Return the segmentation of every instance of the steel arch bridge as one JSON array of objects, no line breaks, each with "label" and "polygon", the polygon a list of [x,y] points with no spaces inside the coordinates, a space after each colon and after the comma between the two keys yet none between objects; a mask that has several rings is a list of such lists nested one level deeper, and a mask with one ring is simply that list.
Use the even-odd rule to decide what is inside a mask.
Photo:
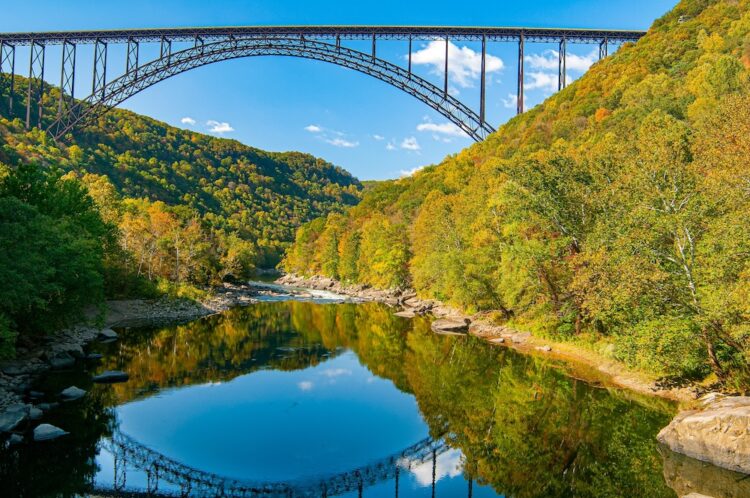
[{"label": "steel arch bridge", "polygon": [[[486,55],[488,42],[509,42],[518,44],[517,113],[524,112],[524,56],[526,43],[555,43],[559,45],[558,90],[566,87],[567,43],[599,44],[599,59],[608,56],[609,46],[636,41],[646,33],[641,31],[481,27],[420,26],[250,26],[242,27],[143,29],[127,30],[20,33],[0,33],[0,72],[6,75],[0,79],[0,96],[12,114],[15,93],[16,51],[17,47],[29,47],[28,81],[26,89],[26,127],[46,128],[55,139],[60,139],[80,125],[87,123],[139,92],[175,75],[209,64],[231,59],[258,56],[289,56],[331,63],[372,76],[413,96],[441,114],[476,141],[480,141],[495,130],[485,118],[486,84]],[[451,41],[481,42],[480,101],[476,111],[449,94],[449,45]],[[444,40],[445,50],[442,87],[412,73],[412,42]],[[42,104],[45,93],[45,57],[48,46],[59,46],[61,51],[60,88],[56,116],[44,118]],[[79,102],[73,98],[76,78],[76,50],[79,45],[93,45],[92,93]],[[401,40],[408,43],[408,64],[405,68],[377,56],[377,43],[381,40]],[[125,72],[120,76],[108,81],[107,52],[114,46],[121,46],[125,53]],[[139,57],[141,44],[159,44],[159,55],[153,60],[142,64]],[[371,40],[371,51],[367,53],[342,46],[342,40]],[[173,44],[182,44],[182,49],[173,51]]]},{"label": "steel arch bridge", "polygon": [[[286,482],[248,482],[224,477],[188,466],[149,448],[128,435],[116,430],[112,436],[101,444],[114,458],[114,480],[111,486],[95,484],[91,490],[101,496],[126,497],[137,497],[141,496],[158,497],[181,496],[241,498],[310,498],[331,497],[354,491],[361,497],[365,488],[390,479],[395,479],[395,492],[398,497],[399,475],[401,470],[409,470],[431,461],[433,466],[433,487],[437,457],[450,449],[444,440],[424,439],[400,452],[355,469],[319,478]],[[146,474],[147,484],[145,490],[127,485],[127,469],[142,471]],[[159,484],[170,484],[171,488],[159,489]]]}]

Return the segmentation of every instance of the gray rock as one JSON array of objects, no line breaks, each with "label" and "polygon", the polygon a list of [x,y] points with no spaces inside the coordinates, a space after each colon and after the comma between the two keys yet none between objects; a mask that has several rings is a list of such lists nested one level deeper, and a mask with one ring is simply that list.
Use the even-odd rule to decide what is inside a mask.
[{"label": "gray rock", "polygon": [[86,359],[90,361],[94,361],[99,360],[103,358],[103,355],[99,353],[89,353],[86,357]]},{"label": "gray rock", "polygon": [[431,327],[433,331],[441,333],[468,333],[469,324],[468,320],[448,319],[439,319],[432,322]]},{"label": "gray rock", "polygon": [[43,414],[42,410],[36,407],[32,407],[29,411],[29,416],[30,420],[37,420],[41,418]]},{"label": "gray rock", "polygon": [[59,407],[59,403],[54,402],[52,403],[42,403],[36,406],[38,408],[44,411],[48,411],[52,409]]},{"label": "gray rock", "polygon": [[106,371],[102,373],[93,377],[93,381],[99,383],[115,383],[124,382],[129,379],[129,375],[127,373],[120,371]]},{"label": "gray rock", "polygon": [[57,427],[50,424],[41,424],[35,428],[33,433],[34,441],[41,441],[52,440],[68,434],[69,433]]},{"label": "gray rock", "polygon": [[11,446],[19,444],[23,442],[23,436],[19,434],[12,434],[9,438],[7,442],[9,446]]},{"label": "gray rock", "polygon": [[681,412],[658,434],[657,439],[675,452],[737,472],[750,474],[750,397],[738,397],[719,398],[706,404],[703,410],[690,410]]},{"label": "gray rock", "polygon": [[3,413],[0,413],[0,433],[5,432],[10,432],[23,422],[28,417],[28,408],[26,405],[18,404],[8,406]]},{"label": "gray rock", "polygon": [[16,363],[10,363],[2,367],[2,372],[6,374],[6,375],[15,376],[21,375],[26,373],[26,370],[22,364]]},{"label": "gray rock", "polygon": [[394,313],[395,316],[406,318],[413,318],[417,315],[416,314],[413,310],[405,310]]},{"label": "gray rock", "polygon": [[37,391],[36,391],[33,390],[28,393],[30,398],[35,399],[40,399],[44,397],[44,393]]},{"label": "gray rock", "polygon": [[101,339],[108,340],[117,339],[118,335],[115,331],[110,328],[106,328],[99,331],[99,338]]},{"label": "gray rock", "polygon": [[86,391],[75,386],[70,386],[61,392],[61,397],[66,401],[71,401],[79,399],[86,395]]},{"label": "gray rock", "polygon": [[61,353],[49,359],[50,366],[54,369],[63,369],[72,367],[75,363],[75,359],[68,353]]}]

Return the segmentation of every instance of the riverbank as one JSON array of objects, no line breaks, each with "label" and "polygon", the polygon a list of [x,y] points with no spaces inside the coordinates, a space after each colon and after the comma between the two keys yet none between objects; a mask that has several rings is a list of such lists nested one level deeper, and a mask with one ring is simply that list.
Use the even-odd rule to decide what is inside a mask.
[{"label": "riverbank", "polygon": [[0,430],[3,415],[9,408],[13,411],[23,410],[27,412],[33,408],[32,403],[27,403],[28,393],[36,376],[49,370],[63,370],[85,358],[84,348],[90,343],[98,339],[106,340],[113,327],[157,326],[183,323],[225,311],[237,306],[245,306],[253,303],[260,290],[252,285],[237,285],[226,283],[212,290],[210,296],[202,302],[165,298],[150,300],[143,299],[107,301],[103,317],[96,309],[88,312],[84,323],[39,338],[33,343],[18,347],[15,360],[0,362]]},{"label": "riverbank", "polygon": [[309,278],[288,274],[277,279],[276,284],[329,291],[359,299],[380,302],[403,309],[399,314],[406,317],[415,314],[429,313],[452,324],[466,323],[466,331],[493,344],[512,348],[526,354],[541,355],[566,362],[570,375],[593,384],[626,389],[643,395],[654,396],[688,405],[693,404],[701,393],[697,386],[677,387],[663,387],[656,377],[632,370],[622,363],[575,344],[552,341],[536,337],[532,334],[492,323],[484,314],[466,315],[459,310],[438,301],[419,299],[414,292],[376,289],[360,284],[348,286],[330,278],[317,276]]}]

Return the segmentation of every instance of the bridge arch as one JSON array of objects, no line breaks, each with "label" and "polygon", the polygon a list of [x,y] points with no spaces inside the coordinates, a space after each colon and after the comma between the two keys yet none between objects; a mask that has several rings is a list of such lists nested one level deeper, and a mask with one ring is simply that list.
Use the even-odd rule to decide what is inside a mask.
[{"label": "bridge arch", "polygon": [[168,52],[157,59],[133,69],[99,89],[84,100],[74,103],[49,126],[48,130],[55,139],[60,139],[75,127],[90,121],[139,92],[171,77],[199,67],[227,60],[257,56],[289,56],[331,63],[369,75],[387,83],[415,97],[441,114],[476,141],[480,141],[495,130],[470,108],[435,85],[407,70],[375,56],[335,44],[314,40],[307,40],[303,37],[273,36],[262,38],[229,38],[206,44],[200,44],[174,53]]},{"label": "bridge arch", "polygon": [[[409,470],[431,461],[434,467],[437,457],[449,451],[450,447],[444,439],[434,440],[428,437],[396,453],[351,470],[316,478],[278,482],[260,482],[244,481],[225,477],[191,467],[149,448],[130,436],[116,429],[110,438],[101,444],[114,458],[114,479],[112,485],[94,484],[92,491],[105,496],[175,496],[166,490],[159,491],[159,480],[179,489],[182,496],[221,496],[229,498],[251,497],[266,498],[316,498],[322,496],[335,496],[369,487],[389,479],[398,478],[400,470]],[[141,490],[127,484],[127,468],[145,472],[147,476],[147,489]]]}]

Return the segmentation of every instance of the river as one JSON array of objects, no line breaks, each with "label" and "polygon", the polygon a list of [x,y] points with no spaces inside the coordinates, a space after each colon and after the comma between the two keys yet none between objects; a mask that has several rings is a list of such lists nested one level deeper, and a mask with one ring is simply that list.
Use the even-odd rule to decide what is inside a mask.
[{"label": "river", "polygon": [[[89,492],[103,496],[171,495],[226,496],[454,497],[677,496],[667,481],[676,458],[658,447],[655,436],[677,409],[670,403],[588,384],[572,377],[563,363],[517,353],[471,337],[441,336],[430,331],[429,318],[404,319],[394,316],[391,309],[379,303],[344,303],[322,296],[310,301],[274,299],[178,326],[120,330],[120,341],[92,346],[104,356],[100,362],[79,365],[74,371],[47,375],[37,383],[53,402],[60,391],[73,384],[89,391],[83,399],[63,404],[44,418],[71,434],[45,444],[30,444],[0,453],[0,478],[4,484],[3,496],[70,496]],[[130,381],[111,385],[91,384],[91,375],[113,369],[127,371]]]}]

